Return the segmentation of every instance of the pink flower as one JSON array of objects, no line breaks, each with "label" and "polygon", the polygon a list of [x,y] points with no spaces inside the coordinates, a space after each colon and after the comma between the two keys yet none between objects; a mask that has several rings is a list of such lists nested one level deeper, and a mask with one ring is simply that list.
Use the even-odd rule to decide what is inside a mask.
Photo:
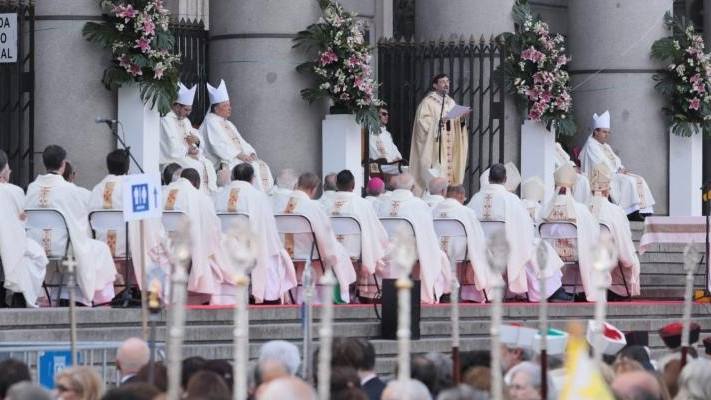
[{"label": "pink flower", "polygon": [[534,109],[531,109],[528,114],[528,118],[533,121],[540,121],[542,114],[538,111]]},{"label": "pink flower", "polygon": [[122,6],[115,6],[112,11],[114,12],[117,17],[121,18],[125,18],[125,22],[127,22],[138,15],[138,11],[134,9],[132,5],[130,4],[125,6],[121,5]]},{"label": "pink flower", "polygon": [[689,101],[689,109],[692,110],[699,110],[700,106],[700,99],[696,97],[695,97]]},{"label": "pink flower", "polygon": [[541,61],[545,60],[545,54],[537,50],[533,47],[531,45],[531,47],[525,50],[521,53],[521,59],[531,61],[537,63]]},{"label": "pink flower", "polygon": [[153,35],[155,32],[155,24],[151,19],[147,18],[143,20],[143,30],[145,35]]},{"label": "pink flower", "polygon": [[540,102],[544,103],[545,104],[551,101],[552,95],[549,91],[543,91],[539,96]]},{"label": "pink flower", "polygon": [[151,49],[150,44],[150,40],[144,37],[141,38],[136,40],[136,44],[133,48],[138,48],[144,53],[146,53]]},{"label": "pink flower", "polygon": [[322,53],[321,52],[320,60],[320,64],[323,66],[330,64],[338,60],[338,56],[330,49],[329,49]]},{"label": "pink flower", "polygon": [[698,82],[701,78],[700,74],[696,73],[698,74],[693,75],[689,80],[690,83],[694,83]]},{"label": "pink flower", "polygon": [[130,59],[126,54],[122,54],[121,56],[116,59],[119,61],[119,66],[121,66],[123,68],[127,69],[129,68],[131,64],[131,60]]},{"label": "pink flower", "polygon": [[566,56],[562,55],[557,58],[556,65],[560,67],[568,63],[568,59]]},{"label": "pink flower", "polygon": [[129,68],[128,71],[132,76],[140,76],[143,74],[142,71],[141,67],[137,64],[132,63]]},{"label": "pink flower", "polygon": [[160,63],[160,62],[156,64],[153,69],[154,71],[154,78],[158,80],[160,80],[163,76],[164,72],[166,68],[165,67],[162,63]]}]

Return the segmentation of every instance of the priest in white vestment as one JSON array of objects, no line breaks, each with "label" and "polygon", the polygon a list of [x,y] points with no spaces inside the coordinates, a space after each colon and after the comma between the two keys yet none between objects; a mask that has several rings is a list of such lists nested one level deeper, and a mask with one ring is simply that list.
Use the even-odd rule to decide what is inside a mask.
[{"label": "priest in white vestment", "polygon": [[586,206],[576,202],[572,195],[572,188],[575,184],[577,175],[575,169],[571,166],[564,166],[555,171],[556,195],[543,208],[541,212],[543,222],[554,222],[574,223],[577,229],[577,236],[576,240],[558,239],[554,241],[553,246],[564,261],[572,261],[577,259],[578,268],[587,301],[591,302],[596,300],[598,294],[596,283],[601,281],[605,286],[609,286],[610,278],[609,272],[605,276],[599,277],[593,266],[594,262],[592,248],[599,242],[600,229],[598,221],[593,217]]},{"label": "priest in white vestment", "polygon": [[[384,159],[389,163],[403,160],[402,156],[399,150],[393,141],[391,133],[387,130],[387,126],[389,119],[389,110],[382,105],[379,109],[379,116],[380,128],[379,132],[371,132],[369,135],[369,159],[374,160]],[[392,175],[401,173],[397,163],[390,165],[381,165],[383,173]]]},{"label": "priest in white vestment", "polygon": [[595,166],[601,163],[606,164],[613,174],[610,194],[613,202],[621,206],[626,214],[637,214],[632,217],[641,220],[644,215],[652,214],[655,201],[646,181],[640,176],[629,172],[624,166],[620,158],[614,152],[608,143],[610,132],[610,115],[608,110],[601,115],[593,114],[593,132],[586,142],[579,156],[582,164],[582,171],[590,177]]},{"label": "priest in white vestment", "polygon": [[[578,203],[587,204],[592,198],[592,193],[590,189],[590,183],[587,176],[578,172],[577,175],[577,180],[573,190],[573,196]],[[571,159],[568,153],[563,148],[560,143],[556,142],[555,145],[555,153],[554,170],[566,165],[572,166],[578,170],[576,164]]]},{"label": "priest in white vestment", "polygon": [[387,233],[369,201],[362,198],[353,192],[355,188],[355,178],[349,170],[342,170],[336,177],[337,191],[330,197],[320,199],[325,212],[331,216],[347,216],[355,218],[359,223],[361,231],[361,236],[347,235],[336,235],[337,240],[344,245],[352,259],[361,259],[361,267],[358,272],[358,288],[359,296],[369,299],[374,299],[378,293],[374,275],[382,279],[383,268],[385,264],[384,259],[387,253],[389,241]]},{"label": "priest in white vestment", "polygon": [[378,210],[378,202],[386,197],[390,192],[385,192],[385,183],[381,178],[377,177],[371,177],[366,186],[366,195],[365,199],[370,203],[374,210]]},{"label": "priest in white vestment", "polygon": [[[169,276],[171,270],[169,258],[163,246],[163,239],[165,235],[160,219],[144,219],[143,240],[144,258],[141,258],[141,241],[140,224],[137,220],[128,222],[129,249],[133,274],[123,274],[119,277],[123,280],[125,275],[129,277],[129,284],[134,283],[143,289],[143,259],[148,266],[148,276],[152,276],[152,268],[160,268],[165,276]],[[89,203],[89,211],[106,210],[123,211],[123,180],[129,170],[130,160],[127,150],[118,149],[108,154],[106,160],[109,174],[100,181],[92,190]],[[95,229],[95,238],[106,243],[110,250],[112,257],[126,257],[126,240],[124,229],[115,230]],[[170,282],[162,282],[167,286]],[[122,214],[119,218],[123,218]]]},{"label": "priest in white vestment", "polygon": [[[91,238],[91,232],[88,220],[88,210],[84,201],[85,195],[77,190],[75,185],[66,181],[62,176],[65,167],[66,151],[58,145],[49,145],[43,152],[43,162],[48,174],[38,176],[28,187],[25,205],[25,209],[36,208],[56,209],[65,217],[72,249],[77,262],[76,271],[77,282],[80,290],[75,295],[78,302],[88,305],[108,302],[115,296],[113,284],[116,277],[116,269],[108,247],[105,243]],[[30,228],[29,235],[46,249],[57,247],[66,238],[66,231],[49,230],[39,231]],[[61,296],[64,300],[69,298],[67,291],[62,289]],[[53,283],[55,275],[48,271],[48,280]]]},{"label": "priest in white vestment", "polygon": [[[21,188],[9,183],[11,171],[8,162],[8,158],[5,152],[0,149],[0,205],[0,221],[0,259],[4,276],[4,288],[12,293],[22,294],[27,307],[37,307],[37,299],[44,296],[42,285],[44,281],[48,260],[42,247],[35,241],[27,236],[25,229],[25,194]],[[0,299],[0,303],[11,303],[4,299]]]},{"label": "priest in white vestment", "polygon": [[433,207],[433,218],[438,219],[454,219],[460,221],[463,225],[468,237],[446,237],[440,238],[440,245],[446,253],[450,260],[467,260],[465,264],[457,266],[458,275],[462,289],[462,300],[477,302],[485,301],[484,290],[489,291],[497,280],[501,281],[501,277],[492,273],[486,257],[486,238],[476,215],[473,210],[463,205],[465,198],[465,191],[463,185],[452,185],[447,188],[445,199]]},{"label": "priest in white vestment", "polygon": [[638,296],[640,292],[640,262],[633,241],[629,222],[624,212],[620,206],[610,202],[608,197],[612,178],[612,173],[606,164],[599,164],[593,169],[592,182],[594,196],[589,205],[591,213],[602,224],[608,226],[618,257],[617,267],[610,272],[612,281],[609,290],[618,296]]},{"label": "priest in white vestment", "polygon": [[272,205],[274,205],[274,199],[280,197],[286,197],[286,198],[290,197],[292,192],[296,189],[296,185],[298,180],[298,176],[294,170],[290,168],[285,168],[280,171],[276,179],[275,184],[272,188],[268,193],[272,201]]},{"label": "priest in white vestment", "polygon": [[231,264],[222,243],[221,223],[216,213],[212,199],[197,189],[199,185],[199,174],[193,169],[188,168],[181,171],[181,177],[163,190],[163,198],[164,210],[184,211],[190,222],[190,235],[191,265],[187,285],[187,290],[193,294],[200,294],[194,298],[190,302],[202,303],[206,301],[215,305],[235,304],[234,269]]},{"label": "priest in white vestment", "polygon": [[335,194],[337,190],[336,179],[336,173],[329,173],[325,175],[322,188],[323,188],[321,195],[320,200],[324,200],[329,199]]},{"label": "priest in white vestment", "polygon": [[244,213],[249,216],[249,227],[256,239],[257,245],[256,257],[257,261],[255,269],[251,273],[251,281],[252,293],[257,303],[278,303],[289,290],[297,285],[296,274],[293,263],[287,252],[283,247],[277,230],[276,223],[268,195],[253,187],[254,171],[250,164],[244,163],[235,166],[232,172],[232,181],[229,185],[222,187],[215,197],[215,207],[217,212]]},{"label": "priest in white vestment", "polygon": [[427,184],[427,192],[421,197],[427,204],[431,208],[436,207],[440,202],[444,201],[448,186],[448,180],[442,177],[431,178]]},{"label": "priest in white vestment", "polygon": [[543,202],[545,194],[545,185],[541,178],[534,176],[524,181],[522,185],[521,200],[529,215],[534,222],[538,220],[542,202]]},{"label": "priest in white vestment", "polygon": [[[381,201],[377,210],[379,218],[388,217],[407,218],[412,224],[414,229],[417,249],[417,256],[419,267],[419,277],[421,281],[421,302],[429,304],[437,303],[442,295],[450,292],[451,269],[447,256],[440,248],[434,229],[431,209],[423,200],[415,196],[412,191],[416,188],[414,178],[408,173],[404,173],[394,178],[393,182],[396,188],[391,195]],[[386,273],[387,277],[395,278],[398,276],[397,267],[389,265]],[[412,274],[417,277],[416,272]]]},{"label": "priest in white vestment", "polygon": [[274,183],[271,172],[267,164],[257,156],[255,149],[243,138],[233,123],[227,119],[231,116],[231,106],[224,80],[221,80],[220,85],[216,88],[207,83],[207,87],[211,105],[211,110],[206,116],[200,128],[200,132],[205,142],[205,148],[208,157],[216,165],[226,164],[230,172],[234,166],[243,162],[250,163],[254,169],[256,178],[255,187],[265,192],[269,191]]},{"label": "priest in white vestment", "polygon": [[[339,284],[340,296],[340,301],[346,303],[350,302],[349,286],[357,280],[356,273],[347,250],[336,238],[329,218],[318,201],[313,199],[318,191],[320,183],[319,177],[312,173],[304,173],[298,178],[297,189],[293,191],[290,197],[272,197],[275,214],[300,214],[306,216],[312,225],[321,259],[319,262],[315,262],[313,267],[314,279],[318,279],[321,274],[322,269],[332,268]],[[307,259],[312,250],[313,240],[311,234],[286,234],[284,238],[284,245],[289,253],[293,257],[297,259]],[[301,282],[303,268],[299,265],[297,269],[297,279]],[[311,253],[315,258],[316,252]]]}]

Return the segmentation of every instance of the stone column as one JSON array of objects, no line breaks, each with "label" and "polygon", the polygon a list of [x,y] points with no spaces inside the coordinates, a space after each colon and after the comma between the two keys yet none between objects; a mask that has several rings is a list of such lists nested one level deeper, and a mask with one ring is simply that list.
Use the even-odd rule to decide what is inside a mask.
[{"label": "stone column", "polygon": [[672,0],[569,0],[569,46],[572,62],[570,67],[572,78],[575,113],[578,124],[578,143],[582,146],[590,133],[592,114],[610,109],[612,134],[609,142],[628,169],[645,176],[656,200],[655,213],[665,214],[668,209],[668,163],[669,131],[665,124],[661,110],[664,100],[654,89],[653,74],[661,67],[650,59],[650,48],[654,41],[669,34],[663,23],[664,12],[672,9]]},{"label": "stone column", "polygon": [[321,172],[321,123],[326,111],[324,103],[309,104],[300,97],[300,90],[309,86],[312,82],[309,78],[295,71],[295,66],[307,59],[302,49],[292,49],[292,40],[296,33],[317,20],[320,14],[317,3],[312,0],[273,1],[265,0],[245,0],[241,1],[210,1],[211,26],[209,75],[211,83],[215,85],[223,78],[226,82],[232,105],[232,120],[243,135],[256,149],[260,157],[270,165],[275,176],[281,168],[289,167],[301,171],[309,171],[317,173]]},{"label": "stone column", "polygon": [[52,144],[62,145],[67,151],[69,158],[77,169],[77,184],[90,188],[106,175],[105,155],[115,148],[115,141],[106,125],[94,123],[95,117],[116,118],[116,94],[106,89],[101,82],[103,71],[109,61],[110,53],[85,40],[80,32],[87,21],[102,21],[98,4],[95,0],[55,0],[36,2],[35,47],[35,152],[35,173],[43,173],[41,153],[45,146]]}]

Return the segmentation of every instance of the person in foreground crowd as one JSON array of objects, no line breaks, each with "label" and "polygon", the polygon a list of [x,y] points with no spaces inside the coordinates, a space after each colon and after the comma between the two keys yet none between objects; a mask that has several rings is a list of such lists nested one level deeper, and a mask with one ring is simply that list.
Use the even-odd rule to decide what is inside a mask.
[{"label": "person in foreground crowd", "polygon": [[208,93],[210,101],[210,112],[206,115],[199,132],[206,142],[205,148],[208,156],[214,164],[219,165],[225,163],[230,171],[237,164],[245,162],[250,164],[254,168],[256,177],[255,185],[260,191],[268,192],[273,185],[273,178],[268,165],[256,155],[256,151],[241,135],[233,123],[228,120],[231,115],[231,109],[230,100],[224,80],[221,80],[217,88],[207,84]]},{"label": "person in foreground crowd", "polygon": [[[110,301],[114,296],[113,284],[116,276],[116,269],[108,246],[100,241],[91,239],[91,232],[88,220],[88,211],[84,195],[77,190],[75,185],[65,181],[62,177],[65,165],[66,151],[58,145],[48,145],[43,152],[42,157],[47,174],[39,175],[28,187],[25,208],[41,208],[56,209],[64,216],[76,263],[77,282],[80,290],[76,293],[78,302],[88,305]],[[54,254],[63,254],[66,237],[64,231],[29,229],[30,235],[46,249],[52,249]],[[53,282],[60,277],[48,273],[48,281]],[[69,299],[66,289],[61,292],[62,299]]]},{"label": "person in foreground crowd", "polygon": [[589,204],[590,211],[595,218],[608,229],[615,247],[619,266],[611,271],[611,283],[608,296],[619,298],[631,296],[640,296],[640,263],[632,237],[630,225],[623,209],[619,206],[609,201],[609,197],[612,174],[606,164],[599,164],[593,169],[591,181],[594,196]]},{"label": "person in foreground crowd", "polygon": [[[414,196],[413,191],[415,184],[414,178],[408,172],[392,178],[396,188],[391,195],[379,202],[377,213],[380,218],[387,217],[407,218],[413,225],[416,241],[419,275],[415,269],[412,274],[422,280],[421,289],[421,298],[423,303],[437,303],[442,295],[450,292],[450,285],[449,281],[451,276],[449,261],[445,253],[440,249],[434,229],[431,210],[423,200]],[[398,274],[396,267],[389,265],[386,273],[387,277],[394,277]]]},{"label": "person in foreground crowd", "polygon": [[144,340],[133,337],[122,342],[118,349],[116,355],[116,368],[120,375],[120,384],[129,383],[134,376],[139,372],[139,370],[149,362],[150,351],[148,345]]},{"label": "person in foreground crowd", "polygon": [[652,214],[655,200],[645,180],[641,176],[630,173],[624,166],[619,156],[615,154],[608,142],[611,130],[610,117],[609,111],[605,111],[602,115],[593,114],[593,131],[582,150],[580,156],[582,171],[590,177],[595,166],[601,163],[605,163],[613,174],[610,195],[613,201],[622,207],[632,220],[641,220],[646,215]]},{"label": "person in foreground crowd", "polygon": [[16,307],[25,306],[36,307],[38,298],[43,297],[42,286],[45,277],[48,260],[42,247],[34,240],[27,236],[25,229],[25,194],[21,188],[10,183],[11,171],[7,154],[0,149],[0,202],[3,206],[0,210],[0,268],[3,274],[3,285],[0,289],[0,304]]},{"label": "person in foreground crowd", "polygon": [[274,216],[268,195],[253,187],[254,171],[250,164],[244,163],[235,166],[232,172],[232,182],[228,185],[223,187],[215,196],[215,208],[217,212],[244,213],[248,215],[249,221],[249,228],[256,241],[257,250],[256,254],[257,262],[255,269],[251,272],[251,289],[257,303],[280,303],[283,296],[297,284],[293,262],[282,245],[278,233]]}]

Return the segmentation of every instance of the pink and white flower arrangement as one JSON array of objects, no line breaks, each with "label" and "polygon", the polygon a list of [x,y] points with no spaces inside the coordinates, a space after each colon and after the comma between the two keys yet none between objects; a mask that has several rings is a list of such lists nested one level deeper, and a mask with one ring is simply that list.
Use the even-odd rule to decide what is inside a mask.
[{"label": "pink and white flower arrangement", "polygon": [[711,136],[711,56],[705,52],[703,37],[695,31],[693,24],[674,20],[671,14],[667,12],[665,16],[665,23],[672,35],[658,40],[653,43],[651,53],[652,57],[666,64],[664,71],[654,75],[653,79],[658,83],[654,86],[666,99],[666,104],[663,110],[673,133],[682,136],[690,136],[695,133],[702,132],[706,135]]},{"label": "pink and white flower arrangement", "polygon": [[142,100],[146,103],[151,102],[151,106],[157,105],[161,114],[167,113],[175,98],[178,79],[180,56],[173,52],[174,44],[173,33],[169,31],[170,13],[161,0],[99,0],[104,13],[105,21],[101,23],[91,22],[86,23],[83,29],[84,36],[89,40],[111,50],[113,63],[104,71],[103,82],[107,88],[114,89],[126,84],[139,83]]},{"label": "pink and white flower arrangement", "polygon": [[329,98],[333,103],[332,112],[354,113],[357,121],[370,129],[378,130],[377,107],[383,103],[376,97],[376,84],[372,76],[371,61],[371,50],[365,42],[363,35],[363,29],[355,14],[346,12],[336,0],[318,0],[323,16],[316,22],[297,34],[294,47],[304,47],[307,53],[315,55],[310,60],[297,66],[297,71],[311,73],[316,81],[314,85],[301,91],[302,97],[310,102],[323,98]]},{"label": "pink and white flower arrangement", "polygon": [[551,33],[548,25],[539,18],[533,16],[526,0],[517,0],[512,11],[515,23],[515,32],[502,34],[507,55],[499,70],[503,74],[507,91],[515,96],[519,107],[526,110],[527,119],[544,123],[549,130],[553,126],[559,135],[570,136],[575,135],[576,127],[572,112],[572,100],[569,75],[566,68],[571,58],[566,56],[564,38],[560,35]]}]

